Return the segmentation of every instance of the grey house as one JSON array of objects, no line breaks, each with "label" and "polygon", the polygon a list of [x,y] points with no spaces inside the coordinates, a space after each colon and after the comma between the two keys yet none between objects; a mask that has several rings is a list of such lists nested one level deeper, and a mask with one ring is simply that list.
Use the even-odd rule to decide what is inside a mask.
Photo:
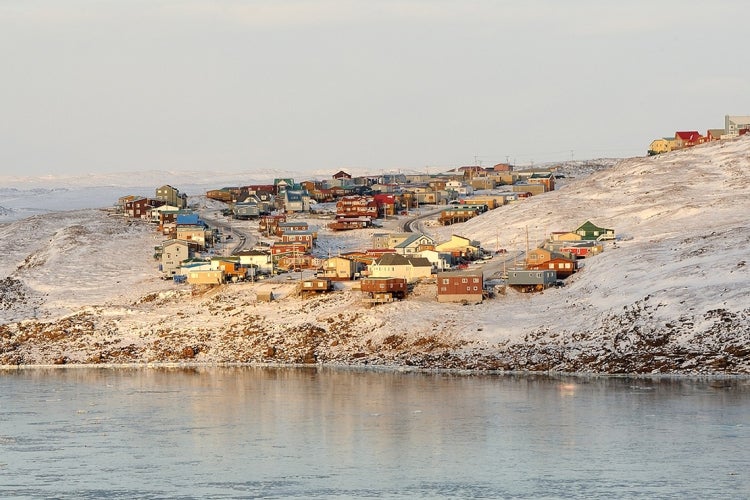
[{"label": "grey house", "polygon": [[540,291],[555,285],[557,278],[557,273],[553,270],[532,270],[512,269],[507,272],[508,276],[507,284],[510,286],[525,292]]}]

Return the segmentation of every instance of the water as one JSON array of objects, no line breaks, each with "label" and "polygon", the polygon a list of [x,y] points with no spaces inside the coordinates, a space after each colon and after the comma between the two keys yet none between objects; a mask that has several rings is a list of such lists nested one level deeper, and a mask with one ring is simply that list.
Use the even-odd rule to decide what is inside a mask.
[{"label": "water", "polygon": [[545,377],[541,376],[478,376],[315,369],[241,367],[193,369],[36,369],[0,372],[0,498],[616,498],[750,498],[750,380],[725,380]]}]

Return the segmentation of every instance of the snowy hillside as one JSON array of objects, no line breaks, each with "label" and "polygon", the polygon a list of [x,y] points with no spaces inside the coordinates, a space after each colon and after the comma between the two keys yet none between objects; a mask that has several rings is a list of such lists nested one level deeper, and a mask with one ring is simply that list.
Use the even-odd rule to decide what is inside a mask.
[{"label": "snowy hillside", "polygon": [[[437,304],[434,283],[421,284],[405,301],[365,309],[356,290],[340,290],[332,296],[303,300],[293,294],[294,285],[283,283],[229,285],[200,294],[158,279],[151,253],[157,239],[149,226],[129,223],[96,210],[51,213],[0,225],[2,294],[0,302],[0,364],[159,362],[317,362],[455,368],[548,370],[598,372],[686,372],[703,373],[750,372],[750,223],[750,137],[648,158],[633,158],[597,171],[579,171],[558,190],[488,212],[464,224],[444,227],[429,224],[427,231],[445,240],[453,233],[479,240],[487,249],[499,246],[518,251],[543,239],[552,231],[571,231],[586,220],[615,230],[619,239],[598,256],[586,260],[584,270],[570,278],[567,285],[538,294],[521,294],[510,290],[475,306]],[[258,291],[272,289],[279,300],[269,304],[256,301]],[[327,240],[328,249],[347,247]]]}]

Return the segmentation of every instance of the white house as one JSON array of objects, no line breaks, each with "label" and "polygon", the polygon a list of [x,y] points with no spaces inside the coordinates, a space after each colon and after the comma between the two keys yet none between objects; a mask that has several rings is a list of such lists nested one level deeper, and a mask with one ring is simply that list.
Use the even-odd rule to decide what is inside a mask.
[{"label": "white house", "polygon": [[432,274],[432,265],[426,258],[416,257],[407,257],[393,253],[387,253],[368,266],[369,277],[378,278],[386,277],[399,278],[405,278],[407,282],[411,283],[423,278],[429,278]]}]

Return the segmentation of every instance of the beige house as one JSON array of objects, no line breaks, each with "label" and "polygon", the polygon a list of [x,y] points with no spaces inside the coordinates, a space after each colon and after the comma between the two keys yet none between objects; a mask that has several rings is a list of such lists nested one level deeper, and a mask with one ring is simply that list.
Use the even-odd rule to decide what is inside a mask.
[{"label": "beige house", "polygon": [[178,225],[176,228],[176,238],[180,240],[186,240],[194,243],[201,249],[206,249],[207,235],[211,233],[202,226],[188,225]]},{"label": "beige house", "polygon": [[192,257],[193,253],[188,242],[183,240],[168,240],[162,244],[161,263],[161,270],[166,278],[176,275],[181,266],[181,262]]},{"label": "beige house", "polygon": [[326,278],[332,280],[352,280],[359,271],[358,263],[353,260],[344,257],[336,256],[324,260],[322,266],[322,276],[320,273],[318,277]]},{"label": "beige house", "polygon": [[187,195],[181,194],[179,190],[169,185],[165,185],[156,189],[155,196],[156,199],[162,201],[166,204],[183,209],[187,207]]},{"label": "beige house", "polygon": [[448,253],[454,256],[472,258],[478,256],[481,248],[480,242],[456,235],[452,235],[449,241],[436,245],[435,250],[439,252]]},{"label": "beige house", "polygon": [[213,285],[222,284],[224,281],[224,272],[221,270],[215,270],[207,269],[195,270],[191,269],[186,273],[187,277],[187,284],[204,285]]},{"label": "beige house", "polygon": [[578,241],[582,240],[582,236],[580,234],[573,232],[552,232],[551,235],[551,241]]},{"label": "beige house", "polygon": [[393,253],[389,253],[384,255],[375,261],[368,267],[369,277],[376,278],[402,278],[411,283],[423,278],[430,278],[432,274],[432,265],[426,258],[414,257],[407,257]]},{"label": "beige house", "polygon": [[657,154],[669,152],[673,150],[675,146],[675,137],[664,137],[652,141],[649,147],[648,153],[652,155]]}]

